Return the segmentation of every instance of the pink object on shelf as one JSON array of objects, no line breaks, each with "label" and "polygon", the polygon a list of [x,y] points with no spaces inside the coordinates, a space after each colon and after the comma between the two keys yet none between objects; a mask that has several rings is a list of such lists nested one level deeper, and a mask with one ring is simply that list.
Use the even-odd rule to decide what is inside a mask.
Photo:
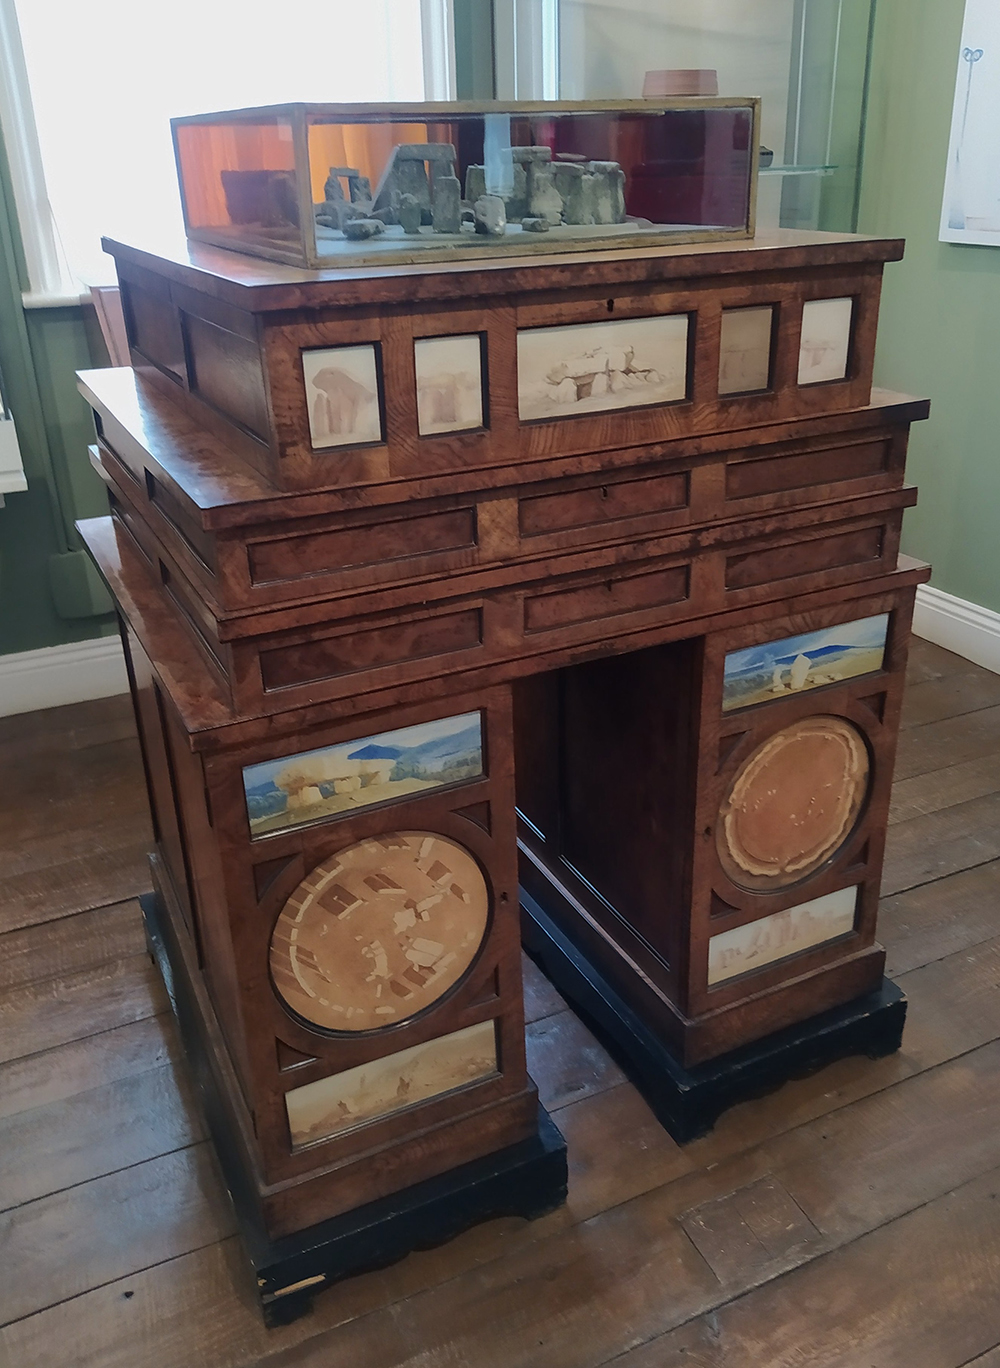
[{"label": "pink object on shelf", "polygon": [[641,96],[646,99],[654,99],[675,96],[716,96],[719,92],[717,71],[712,69],[674,69],[646,71]]}]

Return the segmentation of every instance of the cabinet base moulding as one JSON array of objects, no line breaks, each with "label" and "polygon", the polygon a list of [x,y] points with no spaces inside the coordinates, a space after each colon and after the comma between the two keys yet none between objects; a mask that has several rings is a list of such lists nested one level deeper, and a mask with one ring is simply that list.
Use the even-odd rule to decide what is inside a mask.
[{"label": "cabinet base moulding", "polygon": [[538,902],[522,889],[521,896],[524,947],[627,1073],[666,1130],[681,1144],[707,1133],[728,1108],[778,1088],[788,1080],[808,1074],[842,1057],[858,1054],[875,1059],[897,1051],[901,1044],[908,1002],[900,989],[886,978],[878,988],[841,1005],[702,1064],[684,1067],[584,955],[563,933]]}]

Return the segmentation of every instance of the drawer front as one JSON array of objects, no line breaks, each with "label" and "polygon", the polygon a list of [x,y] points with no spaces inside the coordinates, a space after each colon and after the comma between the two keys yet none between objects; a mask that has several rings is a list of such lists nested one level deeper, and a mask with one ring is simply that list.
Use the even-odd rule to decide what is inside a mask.
[{"label": "drawer front", "polygon": [[728,464],[726,472],[726,500],[734,500],[830,484],[881,475],[889,469],[891,438],[862,442],[804,452],[795,452]]},{"label": "drawer front", "polygon": [[341,570],[384,565],[406,558],[476,546],[476,518],[473,506],[395,520],[374,522],[302,535],[251,542],[248,547],[251,580],[254,585],[289,583],[309,577]]},{"label": "drawer front", "polygon": [[646,609],[674,604],[686,600],[689,592],[689,565],[682,564],[651,571],[612,578],[607,577],[591,583],[534,596],[526,596],[524,603],[524,628],[527,633],[544,631],[590,621],[596,621]]},{"label": "drawer front", "polygon": [[725,578],[726,590],[739,590],[800,577],[822,571],[841,569],[878,561],[883,556],[885,527],[881,524],[848,530],[735,556],[727,557]]},{"label": "drawer front", "polygon": [[600,529],[601,525],[615,520],[632,518],[685,507],[689,502],[689,477],[686,470],[636,479],[613,482],[599,482],[563,491],[532,496],[522,496],[519,506],[520,529],[523,536],[528,537],[550,532],[589,527]]},{"label": "drawer front", "polygon": [[411,621],[370,628],[302,643],[280,646],[260,651],[260,669],[264,690],[268,692],[421,660],[444,657],[480,646],[483,638],[481,610],[468,608]]}]

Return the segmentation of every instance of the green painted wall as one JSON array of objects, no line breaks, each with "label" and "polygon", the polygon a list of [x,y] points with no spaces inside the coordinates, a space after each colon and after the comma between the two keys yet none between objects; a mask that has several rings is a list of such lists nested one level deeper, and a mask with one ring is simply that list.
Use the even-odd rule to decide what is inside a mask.
[{"label": "green painted wall", "polygon": [[1000,538],[996,529],[1000,507],[1000,249],[940,243],[938,233],[964,0],[877,0],[859,226],[860,231],[904,236],[907,240],[905,261],[886,267],[875,380],[888,387],[931,397],[932,417],[913,431],[907,477],[920,486],[920,503],[906,515],[904,549],[933,563],[935,587],[995,610],[1000,610]]},{"label": "green painted wall", "polygon": [[87,447],[94,437],[88,408],[75,389],[75,370],[108,362],[92,310],[78,307],[26,311],[21,308],[21,292],[26,282],[5,157],[0,144],[0,365],[8,401],[15,420],[29,490],[10,494],[0,512],[0,655],[36,649],[107,634],[115,630],[110,601],[73,530],[74,519],[98,515],[108,509],[102,483],[89,466]]}]

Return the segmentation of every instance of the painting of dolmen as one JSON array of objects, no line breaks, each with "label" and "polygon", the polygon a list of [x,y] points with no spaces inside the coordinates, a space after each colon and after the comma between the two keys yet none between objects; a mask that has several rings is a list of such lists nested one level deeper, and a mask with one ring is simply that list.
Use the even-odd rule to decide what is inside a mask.
[{"label": "painting of dolmen", "polygon": [[481,714],[472,712],[244,767],[243,778],[251,835],[258,836],[401,798],[482,776],[483,770]]},{"label": "painting of dolmen", "polygon": [[314,449],[367,444],[383,440],[376,350],[374,344],[308,350],[301,352],[311,440]]},{"label": "painting of dolmen", "polygon": [[805,385],[832,381],[844,378],[847,372],[853,310],[853,300],[849,297],[806,301],[803,307],[798,376],[798,384]]},{"label": "painting of dolmen", "polygon": [[517,335],[519,417],[523,420],[545,419],[677,401],[685,398],[687,386],[688,315],[677,315],[520,330]]},{"label": "painting of dolmen", "polygon": [[747,393],[766,389],[769,385],[773,313],[771,306],[723,310],[721,323],[719,389],[720,395]]},{"label": "painting of dolmen", "polygon": [[728,712],[863,675],[882,668],[888,624],[888,614],[883,614],[729,653],[725,660],[722,711]]},{"label": "painting of dolmen", "polygon": [[342,1133],[498,1074],[495,1025],[489,1020],[289,1091],[285,1098],[293,1147],[299,1148]]},{"label": "painting of dolmen", "polygon": [[709,943],[708,984],[712,985],[765,966],[848,934],[853,930],[858,889],[853,885],[711,937]]},{"label": "painting of dolmen", "polygon": [[483,426],[483,413],[481,339],[478,334],[417,339],[414,344],[417,399],[418,433],[422,435],[472,430]]}]

